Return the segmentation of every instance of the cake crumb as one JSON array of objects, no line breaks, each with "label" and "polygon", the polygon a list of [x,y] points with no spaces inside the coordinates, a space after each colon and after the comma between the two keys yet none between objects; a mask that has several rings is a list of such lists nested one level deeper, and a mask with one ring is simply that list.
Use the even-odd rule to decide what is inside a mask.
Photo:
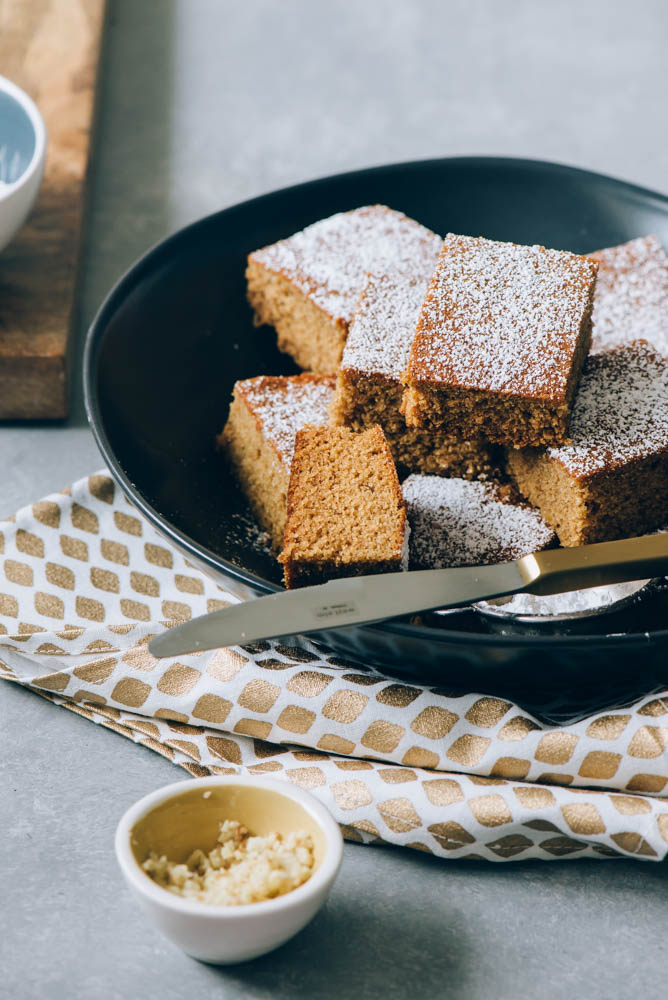
[{"label": "cake crumb", "polygon": [[283,564],[286,587],[290,588],[321,583],[333,578],[400,571],[405,567],[407,552],[407,526],[405,506],[390,449],[380,427],[375,425],[358,435],[344,427],[310,427],[297,432],[288,493],[288,508],[284,544],[279,560]]}]

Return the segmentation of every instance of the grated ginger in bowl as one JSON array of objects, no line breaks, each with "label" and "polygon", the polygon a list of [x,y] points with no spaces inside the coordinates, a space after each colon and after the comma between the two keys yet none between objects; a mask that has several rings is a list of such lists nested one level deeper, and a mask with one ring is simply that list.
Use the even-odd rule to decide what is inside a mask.
[{"label": "grated ginger in bowl", "polygon": [[292,891],[310,878],[315,866],[313,839],[303,831],[290,833],[286,836],[273,832],[265,836],[253,836],[239,821],[225,820],[221,825],[216,845],[208,854],[200,849],[194,850],[185,863],[176,863],[152,851],[141,867],[160,887],[180,897],[216,906],[242,905],[267,900]]}]

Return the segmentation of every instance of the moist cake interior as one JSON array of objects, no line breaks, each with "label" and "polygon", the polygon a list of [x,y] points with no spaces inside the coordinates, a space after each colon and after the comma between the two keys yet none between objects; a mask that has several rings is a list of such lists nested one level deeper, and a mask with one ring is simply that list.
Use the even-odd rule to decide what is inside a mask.
[{"label": "moist cake interior", "polygon": [[392,457],[381,429],[376,426],[358,434],[341,427],[308,428],[298,433],[291,472],[284,546],[280,558],[283,564],[287,586],[297,586],[337,577],[401,570],[405,551],[406,517],[404,504]]}]

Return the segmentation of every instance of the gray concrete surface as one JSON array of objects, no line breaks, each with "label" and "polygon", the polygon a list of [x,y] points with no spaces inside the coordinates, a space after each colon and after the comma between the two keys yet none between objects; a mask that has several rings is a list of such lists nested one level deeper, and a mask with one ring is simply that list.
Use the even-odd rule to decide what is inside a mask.
[{"label": "gray concrete surface", "polygon": [[[561,0],[280,0],[110,0],[81,301],[81,334],[113,281],[149,245],[195,217],[275,187],[340,170],[423,156],[490,153],[552,158],[667,190],[668,142],[665,129],[667,6],[662,0]],[[0,942],[0,996],[68,1000],[127,997],[326,998],[602,998],[665,997],[668,866],[624,862],[567,862],[497,865],[440,862],[414,853],[347,846],[344,869],[328,906],[302,934],[272,957],[222,971],[187,960],[148,927],[121,885],[111,849],[114,823],[131,800],[183,773],[161,758],[11,685],[0,685],[0,883],[3,897]],[[0,426],[0,514],[10,511],[100,465],[75,381],[72,418],[64,426]],[[25,756],[29,734],[34,756]]]}]

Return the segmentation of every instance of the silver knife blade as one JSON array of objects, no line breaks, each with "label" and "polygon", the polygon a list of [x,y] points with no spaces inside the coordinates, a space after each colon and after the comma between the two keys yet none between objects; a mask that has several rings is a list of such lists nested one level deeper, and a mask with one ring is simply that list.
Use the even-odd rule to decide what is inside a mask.
[{"label": "silver knife blade", "polygon": [[233,605],[199,617],[152,638],[149,644],[151,655],[160,658],[290,635],[308,633],[346,625],[367,624],[389,618],[438,608],[465,605],[478,600],[519,592],[527,586],[515,562],[487,566],[404,572],[337,579],[320,585],[285,591]]}]

